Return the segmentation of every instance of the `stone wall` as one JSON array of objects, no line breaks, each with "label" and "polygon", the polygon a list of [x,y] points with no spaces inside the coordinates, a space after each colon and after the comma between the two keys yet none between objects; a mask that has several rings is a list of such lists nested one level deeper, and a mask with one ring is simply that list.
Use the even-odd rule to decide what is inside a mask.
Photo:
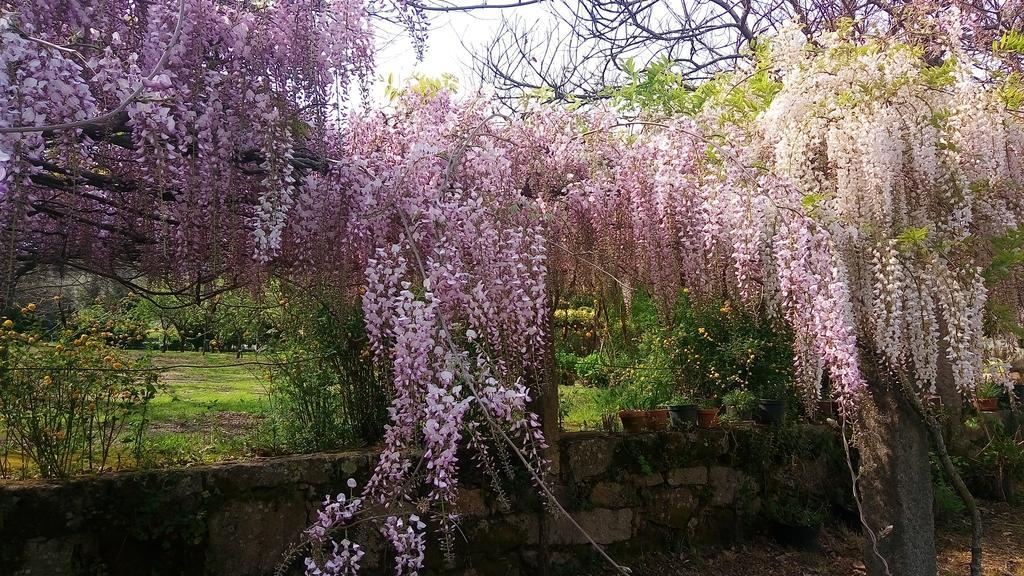
[{"label": "stone wall", "polygon": [[[350,476],[365,481],[374,460],[370,452],[309,455],[179,470],[126,473],[55,483],[27,482],[0,487],[0,575],[181,575],[254,576],[270,574],[313,516],[325,493],[339,491]],[[623,562],[652,551],[677,551],[696,546],[727,543],[758,529],[764,520],[762,502],[773,487],[796,478],[804,488],[841,502],[847,472],[836,468],[834,433],[824,429],[802,428],[799,435],[744,429],[628,435],[570,434],[561,438],[555,488],[558,498],[588,532]],[[427,554],[431,572],[462,575],[585,574],[598,559],[583,537],[566,519],[543,512],[542,502],[526,478],[513,478],[504,489],[511,506],[503,507],[487,480],[467,471],[458,508],[466,541],[456,537],[455,562],[447,564],[436,549]],[[371,548],[366,558],[367,574],[390,574],[384,549],[372,534],[359,535]]]}]

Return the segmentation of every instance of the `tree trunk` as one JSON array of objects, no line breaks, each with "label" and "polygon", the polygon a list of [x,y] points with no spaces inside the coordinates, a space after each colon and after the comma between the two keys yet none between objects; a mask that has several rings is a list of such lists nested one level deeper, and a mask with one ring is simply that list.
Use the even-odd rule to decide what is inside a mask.
[{"label": "tree trunk", "polygon": [[[550,471],[552,478],[557,478],[560,472],[560,454],[558,446],[560,434],[559,413],[559,394],[558,381],[556,377],[556,366],[554,340],[553,336],[549,336],[544,356],[544,367],[535,394],[533,409],[540,419],[542,431],[549,446],[545,454],[551,465]],[[549,313],[548,335],[554,334],[553,310]]]},{"label": "tree trunk", "polygon": [[[549,463],[548,474],[544,481],[550,484],[558,483],[560,472],[560,455],[559,444],[560,428],[558,415],[559,399],[558,383],[555,374],[556,370],[554,338],[553,308],[548,315],[548,337],[543,360],[543,368],[538,372],[531,409],[539,416],[542,432],[549,447],[542,453]],[[546,576],[550,575],[550,551],[551,523],[553,519],[550,506],[543,505],[538,508],[539,538],[537,576]]]},{"label": "tree trunk", "polygon": [[[948,348],[942,345],[938,357],[936,387],[937,392],[943,407],[940,417],[943,434],[950,454],[960,456],[968,455],[970,444],[970,439],[963,424],[963,397],[960,391],[955,386],[952,365],[947,356]],[[948,329],[944,321],[940,325],[940,337],[943,343],[948,336]]]},{"label": "tree trunk", "polygon": [[860,457],[859,490],[865,526],[864,557],[869,576],[935,576],[936,570],[932,486],[927,431],[922,421],[895,387],[895,382],[873,382],[863,408],[856,441]]}]

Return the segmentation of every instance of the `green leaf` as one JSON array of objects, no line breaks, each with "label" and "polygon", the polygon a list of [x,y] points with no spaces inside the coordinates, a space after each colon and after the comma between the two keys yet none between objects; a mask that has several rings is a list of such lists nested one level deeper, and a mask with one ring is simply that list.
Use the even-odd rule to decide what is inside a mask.
[{"label": "green leaf", "polygon": [[1024,33],[1016,29],[1007,31],[999,40],[993,42],[993,51],[998,52],[1010,52],[1018,54],[1024,54]]},{"label": "green leaf", "polygon": [[907,245],[922,245],[927,238],[928,234],[928,227],[908,227],[901,232],[897,237],[897,240],[901,243]]},{"label": "green leaf", "polygon": [[802,198],[801,203],[804,208],[809,210],[813,209],[818,206],[821,202],[825,200],[826,196],[820,193],[812,193],[806,195]]}]

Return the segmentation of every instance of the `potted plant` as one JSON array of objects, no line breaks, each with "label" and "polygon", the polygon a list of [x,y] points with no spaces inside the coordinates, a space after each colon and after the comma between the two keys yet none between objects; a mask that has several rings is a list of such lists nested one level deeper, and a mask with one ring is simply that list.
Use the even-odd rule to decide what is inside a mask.
[{"label": "potted plant", "polygon": [[673,428],[684,429],[697,424],[697,404],[684,395],[676,394],[669,401],[668,408],[671,424]]},{"label": "potted plant", "polygon": [[821,528],[827,516],[827,504],[819,498],[806,494],[801,494],[797,492],[785,492],[772,499],[767,503],[766,510],[772,522],[771,532],[773,537],[782,545],[802,549],[812,549],[817,547]]},{"label": "potted plant", "polygon": [[631,408],[624,408],[619,410],[619,417],[622,422],[624,431],[631,433],[646,431],[659,431],[667,429],[669,420],[669,411],[665,408],[637,409]]},{"label": "potted plant", "polygon": [[674,382],[669,371],[655,368],[662,368],[666,362],[657,333],[653,333],[641,339],[636,367],[614,373],[612,379],[615,398],[618,400],[623,427],[628,432],[635,432],[645,430],[655,431],[667,429],[670,412],[663,406],[672,397]]},{"label": "potted plant", "polygon": [[758,399],[755,394],[747,390],[740,388],[728,391],[722,398],[722,403],[725,408],[728,415],[733,419],[740,421],[744,421],[751,420],[755,410],[758,406]]},{"label": "potted plant", "polygon": [[718,424],[718,419],[719,407],[717,403],[714,399],[701,399],[698,403],[697,418],[698,416],[698,423],[701,428],[715,428]]},{"label": "potted plant", "polygon": [[647,431],[662,431],[668,429],[669,417],[669,412],[667,408],[660,407],[644,411]]},{"label": "potted plant", "polygon": [[623,426],[623,430],[628,433],[636,433],[644,431],[647,426],[647,420],[644,411],[631,409],[621,409],[618,414]]},{"label": "potted plant", "polygon": [[664,397],[653,390],[642,387],[625,387],[619,394],[619,416],[623,424],[623,428],[626,432],[657,431],[664,430],[668,427],[669,413],[667,409],[659,406]]},{"label": "potted plant", "polygon": [[976,405],[979,411],[986,412],[994,412],[998,410],[998,401],[1002,391],[1000,386],[991,381],[984,381],[976,387]]},{"label": "potted plant", "polygon": [[756,419],[758,423],[765,425],[773,425],[781,423],[785,415],[786,410],[785,389],[785,384],[780,380],[773,380],[771,381],[763,382],[760,391],[761,396],[758,401],[758,406],[756,412]]}]

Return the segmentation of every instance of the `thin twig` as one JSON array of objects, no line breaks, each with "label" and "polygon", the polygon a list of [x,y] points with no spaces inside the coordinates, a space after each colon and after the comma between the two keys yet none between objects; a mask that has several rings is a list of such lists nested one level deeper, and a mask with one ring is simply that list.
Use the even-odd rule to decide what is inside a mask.
[{"label": "thin twig", "polygon": [[840,415],[842,440],[845,456],[847,466],[851,476],[852,484],[852,494],[857,506],[860,522],[866,532],[871,543],[873,553],[881,562],[886,576],[892,576],[889,566],[886,560],[879,550],[877,537],[874,531],[868,523],[863,510],[863,505],[858,490],[858,482],[859,476],[854,469],[850,452],[846,431],[846,418]]}]

